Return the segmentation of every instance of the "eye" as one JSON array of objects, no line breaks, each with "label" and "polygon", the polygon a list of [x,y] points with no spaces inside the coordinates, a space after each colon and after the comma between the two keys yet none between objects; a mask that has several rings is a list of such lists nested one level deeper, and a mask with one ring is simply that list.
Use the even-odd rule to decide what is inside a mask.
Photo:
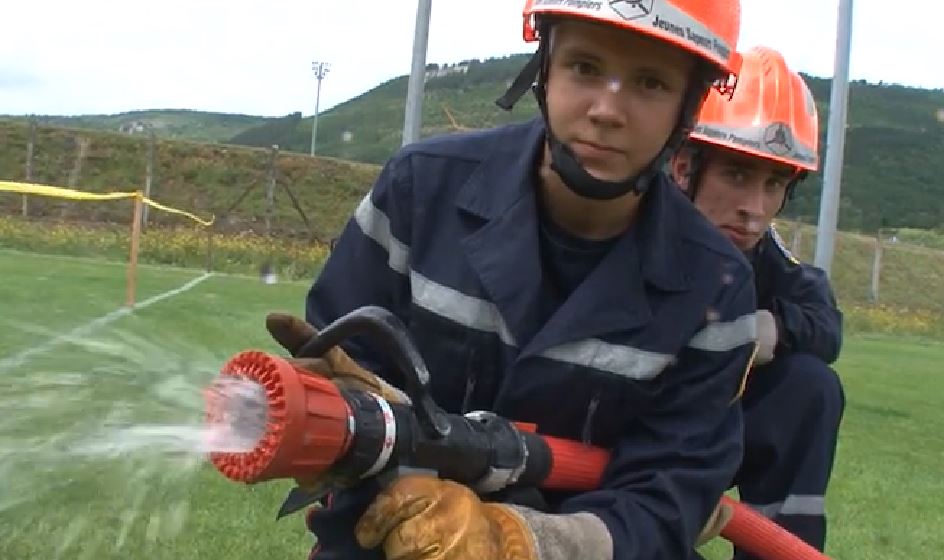
[{"label": "eye", "polygon": [[574,61],[569,64],[570,69],[578,76],[591,77],[599,76],[601,73],[599,69],[596,65],[586,61]]},{"label": "eye", "polygon": [[747,174],[742,168],[738,167],[725,167],[722,172],[722,175],[730,181],[735,184],[744,184],[747,180]]},{"label": "eye", "polygon": [[671,88],[662,80],[653,76],[640,76],[637,80],[638,85],[647,90],[660,90],[667,91]]},{"label": "eye", "polygon": [[767,180],[765,184],[765,188],[767,192],[773,194],[778,193],[786,188],[787,180],[783,177],[772,177]]}]

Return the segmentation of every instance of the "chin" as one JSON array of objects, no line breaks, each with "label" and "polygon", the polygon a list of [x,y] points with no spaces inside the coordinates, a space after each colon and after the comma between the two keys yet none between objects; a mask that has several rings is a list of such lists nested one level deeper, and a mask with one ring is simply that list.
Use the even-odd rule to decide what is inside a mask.
[{"label": "chin", "polygon": [[610,169],[603,169],[585,166],[586,171],[592,176],[597,179],[600,180],[612,182],[618,182],[626,180],[632,177],[635,174],[625,173],[617,173]]},{"label": "chin", "polygon": [[739,249],[744,252],[750,251],[756,247],[760,240],[759,238],[746,243],[742,246],[739,246]]}]

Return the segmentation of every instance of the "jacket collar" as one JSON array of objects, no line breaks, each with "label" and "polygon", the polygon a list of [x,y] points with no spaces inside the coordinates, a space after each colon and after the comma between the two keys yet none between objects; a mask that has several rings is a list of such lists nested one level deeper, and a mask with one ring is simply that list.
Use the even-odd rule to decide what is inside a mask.
[{"label": "jacket collar", "polygon": [[458,194],[456,204],[460,208],[489,221],[504,214],[524,196],[532,196],[537,176],[537,168],[544,145],[544,124],[539,117],[527,122],[501,128],[481,162],[471,174]]}]

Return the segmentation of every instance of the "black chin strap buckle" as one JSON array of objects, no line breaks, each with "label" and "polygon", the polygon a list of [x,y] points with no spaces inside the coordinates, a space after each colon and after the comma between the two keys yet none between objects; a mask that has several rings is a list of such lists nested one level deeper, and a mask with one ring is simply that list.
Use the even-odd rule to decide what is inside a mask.
[{"label": "black chin strap buckle", "polygon": [[544,43],[542,42],[538,49],[532,56],[505,93],[498,99],[495,102],[499,107],[509,112],[514,105],[536,82],[543,59]]}]

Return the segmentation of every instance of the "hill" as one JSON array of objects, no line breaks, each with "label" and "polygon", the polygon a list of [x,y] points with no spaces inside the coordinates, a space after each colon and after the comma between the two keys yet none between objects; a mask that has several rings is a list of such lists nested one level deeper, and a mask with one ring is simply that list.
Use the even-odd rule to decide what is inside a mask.
[{"label": "hill", "polygon": [[[152,197],[162,203],[206,216],[217,217],[216,231],[262,232],[269,215],[273,233],[327,241],[337,233],[350,211],[371,185],[378,172],[378,166],[291,153],[279,153],[274,166],[270,167],[271,151],[259,148],[158,139],[155,146]],[[110,132],[39,126],[34,151],[32,181],[94,192],[144,190],[147,165],[148,139],[144,136],[131,136]],[[114,202],[77,202],[31,196],[28,208],[29,217],[67,222],[128,224],[128,205]],[[24,181],[29,126],[22,122],[0,121],[0,180]],[[0,191],[0,214],[20,214],[21,196]],[[171,226],[186,223],[185,219],[162,212],[152,212],[149,224]],[[270,177],[274,179],[272,214],[267,214],[266,192]]]},{"label": "hill", "polygon": [[[840,224],[843,229],[873,231],[881,227],[935,228],[944,226],[944,157],[944,91],[856,81],[850,84],[848,119]],[[509,57],[460,63],[468,69],[427,80],[424,102],[423,137],[465,128],[478,128],[527,119],[537,113],[536,103],[529,94],[508,114],[493,104],[527,59],[527,54]],[[379,164],[400,146],[408,77],[403,76],[385,83],[320,115],[318,126],[318,152],[324,155]],[[277,128],[267,125],[246,131],[230,140],[234,143],[262,146],[277,143],[285,149],[304,152],[309,150],[312,118],[298,118]],[[821,171],[811,176],[787,211],[787,216],[817,221],[822,177]],[[816,99],[821,123],[821,158],[825,153],[831,80],[805,75]]]},{"label": "hill", "polygon": [[246,115],[183,110],[145,110],[108,115],[53,116],[49,115],[17,116],[0,116],[0,119],[19,122],[25,122],[32,118],[38,123],[49,126],[120,132],[136,135],[146,135],[151,128],[159,139],[180,139],[204,142],[223,142],[246,130],[261,126],[275,119],[264,117]]},{"label": "hill", "polygon": [[[944,151],[944,90],[928,90],[889,84],[855,81],[851,85],[839,228],[872,233],[880,228],[944,229],[944,158],[939,157]],[[257,180],[264,156],[252,156],[244,163],[237,154],[257,154],[240,151],[227,144],[267,149],[275,143],[284,155],[309,153],[312,119],[298,112],[278,118],[185,111],[144,111],[117,115],[66,117],[38,117],[40,123],[74,129],[71,133],[63,132],[60,138],[76,138],[87,130],[114,131],[127,123],[152,122],[159,140],[177,139],[216,143],[216,148],[200,147],[196,144],[169,144],[161,159],[171,152],[201,164],[186,164],[187,178],[174,179],[178,166],[165,160],[159,174],[176,185],[190,184],[215,193],[218,188],[206,184]],[[474,60],[441,67],[429,65],[439,76],[427,80],[422,135],[427,136],[518,121],[532,117],[537,111],[533,98],[527,94],[512,112],[504,112],[494,104],[529,56],[522,54],[480,61]],[[400,146],[408,77],[402,76],[382,84],[319,115],[318,154],[343,160],[379,165]],[[47,143],[36,163],[37,177],[60,184],[68,177],[75,146],[67,141]],[[140,184],[143,180],[143,148],[138,150],[140,159],[134,166],[124,163],[109,164],[100,154],[108,151],[103,145],[129,136],[99,136],[91,156],[109,177],[113,184]],[[812,175],[785,211],[785,217],[817,222],[822,171]],[[825,156],[830,80],[806,75],[819,108],[821,125],[821,156]],[[24,152],[12,145],[0,155],[0,179],[22,176]],[[363,189],[363,177],[353,180]],[[25,117],[12,120],[22,126]],[[243,175],[243,169],[252,169],[249,176]],[[147,136],[139,132],[129,137]]]}]

